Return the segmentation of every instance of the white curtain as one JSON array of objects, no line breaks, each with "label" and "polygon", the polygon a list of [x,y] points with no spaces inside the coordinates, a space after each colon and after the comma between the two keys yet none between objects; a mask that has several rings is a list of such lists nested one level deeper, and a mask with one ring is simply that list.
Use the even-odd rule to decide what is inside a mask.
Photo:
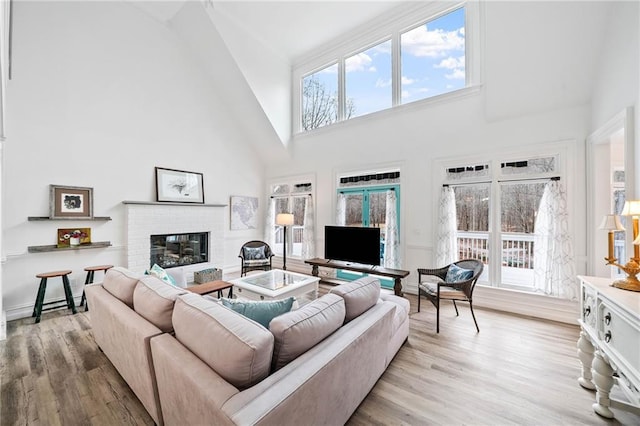
[{"label": "white curtain", "polygon": [[269,204],[267,208],[265,220],[265,231],[264,240],[274,251],[275,243],[275,234],[276,230],[275,223],[275,208],[276,202],[274,198],[270,197],[269,200]]},{"label": "white curtain", "polygon": [[534,289],[538,292],[557,297],[572,300],[577,300],[577,288],[572,243],[569,232],[569,227],[566,194],[560,181],[551,181],[546,186],[542,196],[534,227]]},{"label": "white curtain", "polygon": [[305,198],[305,205],[303,229],[302,244],[301,257],[304,259],[310,259],[315,257],[315,230],[314,209],[312,197],[313,196],[309,195]]},{"label": "white curtain", "polygon": [[395,269],[399,269],[400,265],[399,246],[399,236],[397,212],[397,199],[395,190],[388,190],[386,193],[386,210],[385,219],[386,229],[385,234],[384,267]]},{"label": "white curtain", "polygon": [[437,267],[443,267],[457,260],[458,256],[457,225],[455,195],[453,188],[449,187],[443,187],[441,191],[439,203],[437,232],[436,261]]},{"label": "white curtain", "polygon": [[336,220],[335,218],[336,225],[340,226],[344,226],[346,223],[346,196],[342,193],[338,193],[337,197],[336,216]]}]

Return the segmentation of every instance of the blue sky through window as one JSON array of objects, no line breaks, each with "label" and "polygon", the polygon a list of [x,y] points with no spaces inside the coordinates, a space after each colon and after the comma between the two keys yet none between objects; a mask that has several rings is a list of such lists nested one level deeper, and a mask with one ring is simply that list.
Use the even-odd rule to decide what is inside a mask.
[{"label": "blue sky through window", "polygon": [[389,40],[345,59],[346,93],[346,98],[352,101],[354,110],[352,117],[363,115],[392,107],[392,72],[391,41]]},{"label": "blue sky through window", "polygon": [[402,76],[401,93],[402,104],[434,96],[463,88],[466,84],[465,73],[465,25],[464,7],[443,16],[402,34],[401,39],[401,72]]}]

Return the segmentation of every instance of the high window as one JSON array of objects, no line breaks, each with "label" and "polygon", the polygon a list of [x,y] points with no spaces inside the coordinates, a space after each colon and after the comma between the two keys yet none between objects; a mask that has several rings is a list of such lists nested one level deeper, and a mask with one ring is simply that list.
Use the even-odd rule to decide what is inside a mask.
[{"label": "high window", "polygon": [[469,31],[470,17],[477,17],[477,12],[472,2],[455,5],[432,2],[413,13],[407,13],[374,31],[370,28],[362,29],[368,36],[360,37],[320,56],[315,67],[307,62],[304,66],[297,66],[294,75],[294,80],[299,82],[299,107],[295,109],[300,131],[309,131],[337,122],[392,108],[396,106],[435,97],[463,89],[477,83],[477,65],[469,63],[468,54],[471,37],[477,31]]}]

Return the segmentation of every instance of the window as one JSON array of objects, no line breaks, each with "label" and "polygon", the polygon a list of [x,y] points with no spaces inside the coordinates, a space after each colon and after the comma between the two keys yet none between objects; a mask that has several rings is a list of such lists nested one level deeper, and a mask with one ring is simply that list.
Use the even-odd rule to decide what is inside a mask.
[{"label": "window", "polygon": [[428,22],[400,35],[401,57],[401,102],[405,103],[427,98],[460,89],[466,87],[465,58],[465,9],[461,8]]},{"label": "window", "polygon": [[372,29],[371,25],[363,27],[351,37],[345,35],[344,39],[354,39],[333,49],[324,50],[318,57],[294,67],[294,81],[299,82],[300,93],[294,90],[294,111],[299,130],[308,131],[334,123],[392,108],[396,106],[461,90],[478,83],[479,64],[468,59],[478,57],[470,52],[479,38],[477,29],[478,5],[473,2],[467,2],[452,6],[448,3],[431,2],[422,4],[409,4],[401,6],[406,10],[390,16],[389,22]]},{"label": "window", "polygon": [[[559,172],[557,155],[482,163],[475,165],[455,165],[444,168],[445,183],[453,188],[456,202],[457,233],[459,258],[473,258],[483,261],[487,266],[479,280],[485,284],[490,283],[496,286],[533,292],[534,270],[534,238],[536,218],[546,184],[552,178],[557,178]],[[492,167],[496,162],[499,167]]]},{"label": "window", "polygon": [[363,115],[392,107],[392,76],[391,41],[389,40],[362,52],[345,59],[345,88],[346,92],[345,113],[345,119]]},{"label": "window", "polygon": [[302,129],[309,130],[319,128],[338,121],[339,116],[338,105],[338,65],[334,64],[304,78],[302,82],[303,103],[302,116]]},{"label": "window", "polygon": [[[312,195],[313,185],[307,179],[299,181],[295,180],[289,183],[282,183],[272,184],[270,194],[273,211],[271,229],[271,234],[273,238],[267,242],[271,247],[273,252],[278,255],[283,255],[284,237],[284,232],[282,227],[275,224],[275,218],[278,213],[293,213],[294,217],[294,224],[288,229],[287,236],[287,256],[302,257],[302,252],[303,244],[308,236],[305,236],[305,215],[308,204],[308,200]],[[312,233],[315,231],[309,228],[308,232]]]}]

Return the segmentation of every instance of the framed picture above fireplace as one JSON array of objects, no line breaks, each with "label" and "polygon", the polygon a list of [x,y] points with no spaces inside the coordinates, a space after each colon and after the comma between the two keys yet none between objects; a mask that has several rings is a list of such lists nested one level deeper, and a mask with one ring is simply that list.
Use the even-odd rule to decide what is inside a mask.
[{"label": "framed picture above fireplace", "polygon": [[156,167],[155,169],[156,189],[157,202],[199,203],[204,205],[203,180],[203,174],[199,173]]}]

